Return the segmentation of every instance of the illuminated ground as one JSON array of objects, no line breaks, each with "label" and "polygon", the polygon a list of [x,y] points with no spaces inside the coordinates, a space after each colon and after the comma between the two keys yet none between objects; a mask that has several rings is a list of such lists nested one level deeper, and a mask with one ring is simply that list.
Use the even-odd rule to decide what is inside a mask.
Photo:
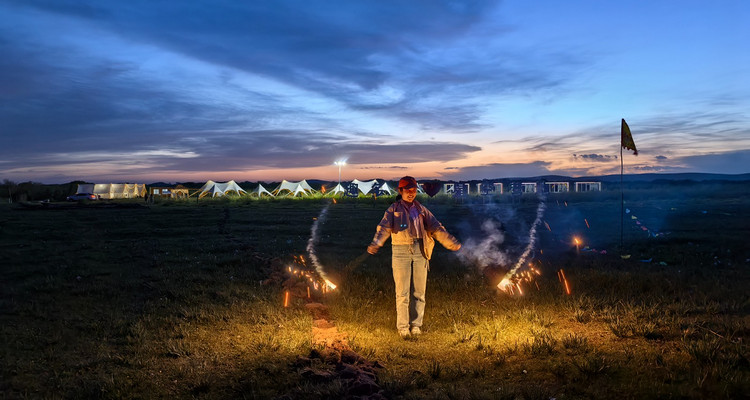
[{"label": "illuminated ground", "polygon": [[[676,193],[632,192],[628,197],[629,219],[625,221],[625,249],[620,251],[619,194],[550,196],[530,261],[542,274],[521,286],[524,295],[501,293],[495,287],[507,265],[482,271],[439,248],[431,265],[424,336],[404,341],[396,335],[389,252],[359,259],[388,203],[387,199],[341,202],[331,206],[315,251],[339,287],[318,300],[325,304],[338,330],[347,334],[348,345],[368,362],[378,362],[377,381],[387,398],[739,398],[750,392],[750,365],[747,346],[750,308],[747,231],[750,202],[742,192],[720,192],[706,199],[700,189]],[[336,368],[334,361],[309,356],[323,348],[313,344],[313,320],[304,297],[292,297],[284,309],[285,286],[270,279],[276,264],[293,265],[294,256],[305,255],[312,224],[327,203],[323,200],[295,201],[213,201],[156,204],[148,208],[25,211],[7,205],[0,208],[0,248],[3,260],[0,293],[0,395],[9,398],[69,397],[271,398],[286,395],[296,398],[338,398],[345,392],[341,380],[302,373],[298,357],[310,358],[308,370],[323,372]],[[482,236],[481,222],[495,217],[506,236],[502,248],[512,262],[523,252],[539,201],[531,196],[518,205],[500,197],[489,206],[479,198],[460,203],[436,198],[426,202],[449,229],[463,239]],[[564,270],[571,294],[567,294],[557,272]],[[577,252],[572,237],[582,240]]]}]

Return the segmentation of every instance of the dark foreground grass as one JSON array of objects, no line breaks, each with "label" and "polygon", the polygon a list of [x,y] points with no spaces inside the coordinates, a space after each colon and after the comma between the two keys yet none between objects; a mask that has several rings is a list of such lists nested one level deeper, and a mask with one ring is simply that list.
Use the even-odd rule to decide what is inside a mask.
[{"label": "dark foreground grass", "polygon": [[[496,281],[442,249],[435,251],[428,287],[425,334],[419,338],[403,341],[396,334],[389,249],[354,266],[350,262],[362,254],[389,199],[346,201],[331,205],[316,251],[321,261],[341,283],[339,289],[325,300],[339,329],[348,333],[351,346],[364,357],[383,364],[378,380],[388,398],[493,399],[606,398],[744,398],[750,391],[750,365],[747,341],[750,318],[748,225],[750,200],[741,195],[693,199],[676,192],[669,196],[633,195],[627,206],[638,219],[625,220],[625,248],[620,249],[619,197],[602,194],[549,197],[536,251],[531,261],[543,272],[534,286],[527,286],[523,297],[496,292]],[[342,394],[341,383],[305,380],[292,365],[296,357],[312,350],[311,318],[298,299],[285,310],[281,287],[260,284],[268,275],[272,257],[287,260],[304,253],[312,223],[328,201],[318,199],[307,201],[220,201],[160,203],[144,208],[85,208],[65,210],[31,210],[5,205],[0,210],[0,398],[271,398],[288,394],[308,398],[336,398]],[[497,201],[430,199],[428,205],[452,232],[464,239],[482,236],[481,221],[491,218],[503,223],[504,247],[513,263],[523,250],[538,204],[533,196],[514,204],[504,197]],[[566,296],[556,273],[563,268],[573,293]],[[571,242],[574,235],[584,240],[577,253]],[[641,226],[663,235],[648,238]]]}]

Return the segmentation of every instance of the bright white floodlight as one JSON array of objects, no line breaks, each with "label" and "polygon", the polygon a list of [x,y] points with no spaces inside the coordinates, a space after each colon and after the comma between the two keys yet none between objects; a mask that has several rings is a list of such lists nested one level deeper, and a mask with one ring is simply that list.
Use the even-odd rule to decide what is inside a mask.
[{"label": "bright white floodlight", "polygon": [[334,161],[334,165],[337,165],[339,170],[339,177],[338,182],[340,185],[341,181],[341,170],[342,166],[346,165],[346,161],[344,160]]}]

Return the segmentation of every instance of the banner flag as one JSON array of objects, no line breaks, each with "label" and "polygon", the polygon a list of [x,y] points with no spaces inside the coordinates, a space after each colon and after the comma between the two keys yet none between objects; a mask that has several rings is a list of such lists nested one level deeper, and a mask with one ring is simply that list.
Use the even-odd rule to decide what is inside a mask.
[{"label": "banner flag", "polygon": [[626,149],[633,150],[635,156],[639,155],[637,150],[629,127],[624,119],[622,119],[621,126],[621,146]]}]

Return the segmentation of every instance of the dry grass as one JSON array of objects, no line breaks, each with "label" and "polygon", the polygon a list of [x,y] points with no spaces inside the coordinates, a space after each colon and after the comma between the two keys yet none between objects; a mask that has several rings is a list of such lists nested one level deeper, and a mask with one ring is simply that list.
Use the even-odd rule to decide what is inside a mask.
[{"label": "dry grass", "polygon": [[[573,398],[740,398],[750,392],[748,262],[750,251],[743,238],[750,202],[743,198],[690,201],[676,194],[669,198],[648,198],[628,204],[644,223],[671,234],[662,238],[646,238],[635,230],[627,230],[629,261],[618,258],[619,221],[618,204],[604,194],[600,201],[586,197],[549,199],[545,220],[553,229],[541,231],[535,260],[543,271],[536,287],[521,297],[496,293],[492,282],[442,249],[435,253],[428,286],[425,332],[420,338],[403,341],[396,334],[389,252],[370,257],[347,273],[346,267],[364,251],[388,199],[344,201],[331,208],[318,248],[319,259],[340,278],[340,288],[326,301],[339,329],[347,332],[353,350],[384,365],[377,378],[389,398],[524,399]],[[292,362],[312,349],[310,316],[298,300],[284,310],[282,288],[259,283],[268,276],[268,258],[304,254],[311,223],[324,205],[324,200],[250,201],[230,200],[158,204],[142,209],[22,211],[4,205],[0,210],[0,243],[2,274],[0,285],[0,398],[151,398],[273,398],[290,392],[310,398],[336,398],[343,394],[341,382],[311,382],[300,375]],[[442,198],[428,204],[453,233],[463,224],[480,221],[496,210],[480,202],[457,204]],[[532,198],[519,205],[498,202],[497,208],[514,207],[514,222],[508,224],[506,246],[517,253],[537,206]],[[608,254],[575,253],[568,240],[571,234],[582,232],[591,247],[609,250]],[[563,268],[573,288],[572,296],[565,295],[555,275]],[[593,226],[584,228],[583,217]]]}]

